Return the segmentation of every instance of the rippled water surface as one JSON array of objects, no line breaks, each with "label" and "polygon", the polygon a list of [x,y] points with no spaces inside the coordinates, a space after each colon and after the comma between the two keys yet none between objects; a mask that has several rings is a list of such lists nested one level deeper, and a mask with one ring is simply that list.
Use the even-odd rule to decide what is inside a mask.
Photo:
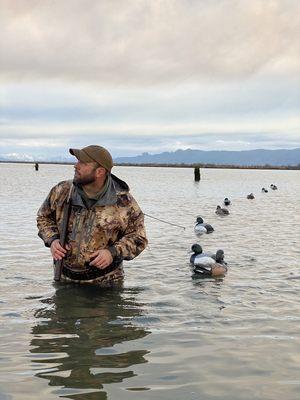
[{"label": "rippled water surface", "polygon": [[[145,213],[186,227],[185,230],[146,217],[149,246],[138,258],[125,264],[126,276],[123,289],[102,289],[80,286],[53,284],[50,254],[37,236],[35,221],[36,211],[52,186],[58,182],[73,177],[72,166],[42,165],[37,173],[32,165],[0,164],[0,201],[1,211],[0,234],[0,269],[1,273],[0,326],[1,341],[0,368],[0,399],[53,399],[62,398],[91,400],[116,399],[220,399],[225,400],[300,399],[300,266],[299,225],[300,171],[202,170],[200,183],[193,183],[193,169],[117,167],[114,173],[129,183],[132,192]],[[190,246],[197,241],[207,251],[223,250],[230,270],[224,279],[195,279],[189,266]],[[215,227],[215,233],[197,238],[192,231],[197,214]],[[226,196],[232,200],[229,217],[219,217],[213,212]],[[278,185],[278,191],[261,194],[261,186],[269,187],[271,183]],[[255,200],[246,200],[246,194],[254,192]]]}]

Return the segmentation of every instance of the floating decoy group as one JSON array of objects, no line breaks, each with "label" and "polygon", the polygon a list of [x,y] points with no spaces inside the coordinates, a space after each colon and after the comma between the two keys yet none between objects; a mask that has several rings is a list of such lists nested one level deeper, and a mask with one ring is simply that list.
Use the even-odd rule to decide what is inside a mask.
[{"label": "floating decoy group", "polygon": [[[224,250],[219,249],[214,253],[204,252],[200,244],[196,243],[191,246],[192,255],[190,257],[190,264],[192,265],[193,271],[196,276],[207,277],[218,277],[223,276],[227,273],[228,268],[227,264],[224,259]],[[214,232],[214,228],[209,224],[204,222],[204,220],[201,216],[197,216],[195,224],[194,231],[197,236]],[[225,216],[230,214],[228,208],[222,208],[219,204],[216,208],[215,213],[220,216]],[[226,197],[223,201],[224,206],[227,207],[231,205],[231,200]],[[254,193],[250,192],[246,197],[248,199],[255,199]],[[277,186],[271,183],[270,188],[273,190],[278,190]],[[268,193],[268,190],[264,187],[261,189],[262,193]]]}]

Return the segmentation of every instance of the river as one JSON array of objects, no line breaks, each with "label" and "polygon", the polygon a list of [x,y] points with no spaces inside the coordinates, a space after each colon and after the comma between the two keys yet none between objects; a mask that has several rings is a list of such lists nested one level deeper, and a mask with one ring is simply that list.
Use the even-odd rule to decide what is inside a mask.
[{"label": "river", "polygon": [[[300,193],[300,171],[201,169],[201,182],[194,183],[192,168],[114,167],[114,173],[129,184],[132,193],[145,213],[186,228],[169,225],[145,216],[149,246],[137,259],[125,263],[125,278],[123,288],[106,289],[53,283],[50,253],[37,236],[35,213],[53,185],[74,175],[72,166],[42,164],[37,172],[31,164],[0,164],[0,203],[1,211],[0,236],[0,322],[1,345],[0,364],[0,399],[55,399],[60,398],[92,400],[116,399],[171,400],[272,400],[276,399],[295,400],[300,398],[300,301],[300,219],[299,215]],[[190,246],[199,242],[206,251],[224,250],[229,269],[226,277],[217,279],[200,279],[193,275],[189,264]],[[214,233],[197,238],[193,231],[195,219],[199,215],[216,229]],[[214,211],[226,196],[231,199],[230,216],[218,217]],[[278,186],[278,191],[260,192],[263,186],[269,188],[272,183]],[[255,194],[255,200],[245,199],[251,191]]]}]

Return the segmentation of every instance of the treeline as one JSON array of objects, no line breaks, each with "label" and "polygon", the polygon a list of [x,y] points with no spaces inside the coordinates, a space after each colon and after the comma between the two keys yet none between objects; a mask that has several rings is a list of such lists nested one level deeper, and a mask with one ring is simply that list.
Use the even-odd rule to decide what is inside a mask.
[{"label": "treeline", "polygon": [[[279,170],[300,170],[300,164],[293,166],[276,166],[267,164],[263,165],[255,165],[257,166],[249,165],[240,165],[218,164],[203,164],[199,163],[189,164],[181,163],[177,164],[157,163],[142,163],[144,164],[136,163],[119,163],[113,165],[118,166],[122,166],[145,167],[157,167],[180,168],[199,168],[232,169],[261,169],[268,170],[266,169]],[[70,165],[75,164],[71,162],[64,162],[36,161],[20,161],[0,160],[0,163],[9,163],[26,164],[30,164],[35,165],[35,163],[42,164],[47,164]]]},{"label": "treeline", "polygon": [[145,163],[141,164],[137,163],[120,163],[114,165],[119,166],[124,166],[147,167],[159,167],[182,168],[204,168],[227,169],[265,169],[288,170],[300,170],[300,164],[293,166],[274,166],[269,164],[252,166],[253,165],[239,165],[217,164],[200,164],[202,163],[188,164],[183,163],[179,164],[170,164],[160,163],[162,164],[154,163]]}]

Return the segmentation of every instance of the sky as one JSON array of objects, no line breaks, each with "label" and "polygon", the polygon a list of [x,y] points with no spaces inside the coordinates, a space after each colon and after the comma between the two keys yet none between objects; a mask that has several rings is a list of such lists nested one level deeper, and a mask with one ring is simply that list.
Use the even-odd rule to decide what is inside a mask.
[{"label": "sky", "polygon": [[57,159],[68,157],[68,147],[81,148],[90,144],[98,144],[108,148],[114,157],[139,155],[144,152],[155,153],[180,149],[223,150],[279,149],[300,147],[300,0],[41,0],[0,0],[0,155],[26,159]]}]

